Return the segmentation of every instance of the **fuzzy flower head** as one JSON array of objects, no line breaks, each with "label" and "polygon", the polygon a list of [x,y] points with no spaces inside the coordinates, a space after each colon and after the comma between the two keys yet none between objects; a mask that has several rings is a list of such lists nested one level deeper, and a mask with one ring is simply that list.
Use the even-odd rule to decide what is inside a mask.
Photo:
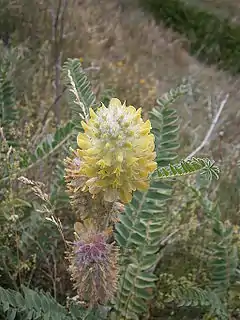
[{"label": "fuzzy flower head", "polygon": [[132,195],[132,191],[139,190],[145,190],[149,187],[148,177],[156,168],[154,146],[154,135],[150,133],[151,125],[148,119],[145,123],[141,117],[141,108],[137,110],[132,106],[127,106],[121,103],[119,99],[114,98],[110,100],[108,109],[103,105],[95,112],[90,108],[90,119],[86,122],[81,122],[85,133],[79,133],[77,141],[79,148],[77,151],[82,162],[80,171],[82,175],[88,178],[85,183],[83,190],[88,191],[94,195],[102,192],[106,201],[114,202],[118,199],[125,203],[131,201]]},{"label": "fuzzy flower head", "polygon": [[88,300],[91,305],[94,305],[99,302],[104,303],[111,299],[116,291],[118,274],[117,259],[118,252],[116,247],[112,244],[107,243],[108,236],[107,232],[97,232],[94,228],[90,228],[79,237],[78,236],[73,244],[73,249],[70,258],[70,270],[75,286],[74,286],[78,293],[79,299]]},{"label": "fuzzy flower head", "polygon": [[105,238],[103,234],[97,234],[92,237],[93,238],[87,239],[89,240],[88,242],[82,241],[76,241],[75,244],[76,264],[80,266],[81,265],[89,265],[106,261],[108,253],[107,245],[105,241]]}]

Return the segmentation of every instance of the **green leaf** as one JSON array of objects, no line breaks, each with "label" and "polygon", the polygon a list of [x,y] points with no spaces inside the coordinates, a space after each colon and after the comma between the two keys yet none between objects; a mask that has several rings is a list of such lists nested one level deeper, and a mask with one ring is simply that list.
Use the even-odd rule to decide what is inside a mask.
[{"label": "green leaf", "polygon": [[226,227],[220,220],[216,220],[213,224],[213,231],[216,237],[216,239],[211,249],[211,255],[209,259],[209,265],[211,273],[211,287],[222,296],[226,296],[232,282],[236,278],[238,263],[239,263],[238,250],[237,246],[234,244],[233,231],[232,226]]},{"label": "green leaf", "polygon": [[209,178],[207,179],[211,179],[214,177],[218,179],[219,175],[219,167],[215,166],[213,161],[208,160],[210,159],[195,158],[191,158],[193,159],[183,160],[176,164],[171,164],[165,167],[158,167],[158,175],[160,179],[173,178],[180,176],[187,175],[199,172],[204,175],[205,175]]},{"label": "green leaf", "polygon": [[1,73],[1,69],[0,72],[0,126],[5,126],[12,121],[14,121],[16,116],[16,111],[14,110],[15,102],[15,90],[12,83],[7,77],[5,74]]},{"label": "green leaf", "polygon": [[[115,238],[122,250],[122,257],[120,262],[121,268],[121,273],[118,293],[115,307],[116,315],[116,319],[138,319],[138,315],[147,311],[148,301],[152,296],[147,290],[150,288],[154,289],[157,278],[150,270],[150,268],[154,269],[159,258],[158,253],[161,236],[164,230],[167,218],[166,207],[166,203],[170,198],[172,193],[172,189],[170,185],[166,184],[157,176],[157,171],[152,176],[149,190],[145,192],[134,191],[131,203],[125,206],[125,212],[121,214],[119,223],[116,224]],[[158,100],[158,106],[154,108],[149,115],[152,127],[152,132],[155,136],[155,141],[157,156],[157,160],[159,167],[164,166],[175,160],[177,156],[176,151],[179,146],[178,137],[179,126],[177,112],[168,107],[187,90],[185,86],[181,86],[172,90]],[[168,167],[163,169],[166,175],[170,175]],[[125,261],[132,263],[127,265]],[[131,255],[128,253],[131,248]]]},{"label": "green leaf", "polygon": [[7,313],[7,319],[10,320],[14,320],[17,314],[17,313],[16,309],[9,309]]},{"label": "green leaf", "polygon": [[[32,290],[22,285],[22,289],[24,293],[24,296],[18,292],[13,290],[8,290],[0,287],[0,305],[3,311],[3,312],[7,312],[7,319],[14,319],[22,314],[24,310],[24,319],[35,319],[33,320],[42,319],[56,319],[63,320],[86,319],[93,320],[102,319],[98,311],[94,309],[90,310],[85,309],[78,305],[75,305],[74,312],[73,311],[73,306],[70,310],[70,315],[66,308],[58,303],[51,295],[45,293]],[[74,317],[74,314],[78,314],[78,317]]]},{"label": "green leaf", "polygon": [[72,110],[73,114],[72,119],[76,127],[77,128],[81,129],[81,120],[87,121],[89,116],[89,108],[94,106],[96,98],[93,92],[92,93],[91,85],[83,69],[79,60],[77,59],[68,59],[65,63],[63,67],[64,72],[65,76],[65,82],[68,90],[69,96],[69,104]]},{"label": "green leaf", "polygon": [[170,161],[174,161],[177,156],[176,151],[179,147],[179,139],[178,134],[179,130],[178,117],[176,110],[169,108],[177,99],[185,94],[188,90],[188,86],[184,85],[181,85],[176,88],[171,90],[166,93],[160,98],[157,101],[158,106],[152,109],[149,114],[149,118],[151,122],[152,127],[152,131],[155,136],[157,157],[157,161],[159,166],[163,166],[167,165]]},{"label": "green leaf", "polygon": [[177,288],[172,290],[173,301],[180,307],[204,307],[212,313],[219,317],[217,318],[223,320],[228,319],[228,313],[224,305],[220,299],[217,294],[209,289],[203,289],[195,287],[180,286]]}]

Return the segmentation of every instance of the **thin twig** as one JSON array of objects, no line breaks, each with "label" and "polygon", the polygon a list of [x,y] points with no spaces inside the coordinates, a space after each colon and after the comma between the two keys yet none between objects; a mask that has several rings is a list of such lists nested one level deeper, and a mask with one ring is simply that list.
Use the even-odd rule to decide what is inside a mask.
[{"label": "thin twig", "polygon": [[4,134],[3,129],[4,128],[0,127],[0,136],[5,143],[7,142],[6,138]]},{"label": "thin twig", "polygon": [[54,101],[49,107],[46,112],[41,122],[42,122],[43,125],[46,122],[48,115],[51,110],[51,109],[55,107],[56,103],[60,102],[59,101],[62,97],[67,88],[68,87],[64,87],[62,90],[62,92],[57,96],[56,97]]},{"label": "thin twig", "polygon": [[54,84],[56,97],[54,105],[53,105],[57,123],[58,125],[60,122],[60,108],[59,99],[57,99],[61,93],[60,72],[61,74],[62,48],[64,36],[64,21],[66,10],[68,5],[68,1],[66,0],[59,0],[58,5],[56,10],[55,12],[53,6],[51,10],[52,22],[52,49],[54,61],[55,77]]},{"label": "thin twig", "polygon": [[85,72],[92,71],[99,71],[100,69],[100,67],[98,66],[91,66],[89,67],[84,69]]},{"label": "thin twig", "polygon": [[[61,64],[62,56],[62,52],[59,52],[59,54],[56,58],[55,65],[55,87],[56,97],[58,97],[59,96],[61,91],[60,86],[61,86],[60,82]],[[57,123],[59,126],[60,122],[60,102],[59,104],[60,100],[58,99],[56,99],[56,104],[55,102],[54,107],[56,118]]]},{"label": "thin twig", "polygon": [[226,95],[222,101],[216,114],[206,135],[205,137],[199,146],[187,156],[186,160],[191,158],[195,156],[199,151],[203,149],[205,145],[209,143],[210,138],[215,127],[218,122],[220,116],[224,107],[225,106],[227,101],[229,97],[229,94],[226,94]]},{"label": "thin twig", "polygon": [[156,268],[161,259],[161,251],[169,244],[171,240],[175,235],[176,234],[180,231],[180,228],[177,229],[172,232],[161,241],[159,245],[159,250],[157,256],[158,256],[156,261],[154,265],[148,270],[146,271],[150,272],[154,272],[154,271]]}]

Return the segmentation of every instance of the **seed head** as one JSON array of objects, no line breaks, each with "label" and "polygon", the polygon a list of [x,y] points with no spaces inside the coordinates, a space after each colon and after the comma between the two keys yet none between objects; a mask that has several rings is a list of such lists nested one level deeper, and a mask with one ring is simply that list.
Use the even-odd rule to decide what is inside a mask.
[{"label": "seed head", "polygon": [[116,291],[118,274],[117,261],[118,251],[116,247],[112,244],[107,243],[107,232],[95,233],[94,228],[88,230],[78,238],[76,240],[73,244],[72,252],[69,257],[70,261],[70,270],[74,283],[74,287],[77,291],[80,299],[87,300],[92,305],[99,303],[105,303],[114,296]]}]

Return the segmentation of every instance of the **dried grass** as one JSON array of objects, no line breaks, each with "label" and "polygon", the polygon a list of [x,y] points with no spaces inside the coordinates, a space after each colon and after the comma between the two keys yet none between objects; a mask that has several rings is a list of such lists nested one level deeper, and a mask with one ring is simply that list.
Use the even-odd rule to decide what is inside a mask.
[{"label": "dried grass", "polygon": [[[181,151],[184,156],[199,144],[210,125],[216,111],[218,104],[217,100],[221,92],[231,94],[229,99],[214,133],[211,138],[213,142],[209,145],[208,156],[211,149],[215,160],[221,159],[234,165],[240,149],[240,112],[238,103],[240,94],[238,89],[240,82],[239,77],[235,77],[214,67],[205,66],[188,54],[188,43],[187,39],[155,22],[152,16],[142,11],[136,0],[98,0],[78,1],[72,0],[68,6],[68,10],[65,20],[65,37],[62,45],[63,61],[68,57],[82,57],[84,67],[93,67],[88,76],[93,80],[94,88],[101,92],[107,88],[111,88],[119,98],[137,106],[141,106],[146,113],[152,108],[157,97],[178,84],[185,78],[192,84],[193,94],[189,94],[186,100],[181,100],[176,106],[182,121],[182,140],[184,147]],[[43,27],[42,20],[46,20],[46,29],[42,28],[41,45],[43,49],[39,51],[37,60],[39,64],[33,80],[28,84],[34,86],[33,90],[24,88],[35,95],[26,104],[33,104],[32,108],[36,110],[37,118],[43,119],[46,111],[54,99],[54,88],[53,83],[54,73],[49,66],[52,62],[51,36],[50,32],[51,28],[51,13],[47,6],[47,2],[51,8],[52,2],[48,0],[44,5],[44,10],[39,11],[39,20],[30,28],[39,30],[39,24]],[[62,101],[61,109],[62,117],[66,116],[67,109]],[[43,6],[43,1],[35,0],[41,7]]]},{"label": "dried grass", "polygon": [[[82,57],[88,63],[99,67],[99,71],[94,74],[101,85],[101,89],[108,87],[114,88],[117,94],[122,100],[127,99],[129,103],[133,103],[148,110],[153,106],[156,98],[167,90],[175,86],[185,78],[192,82],[194,95],[188,97],[187,101],[182,101],[177,105],[180,115],[183,120],[183,134],[191,147],[199,142],[208,128],[216,110],[216,100],[221,92],[230,93],[230,97],[217,129],[223,134],[220,140],[216,132],[213,137],[212,150],[225,151],[228,156],[234,144],[235,149],[239,147],[240,129],[240,115],[238,102],[240,97],[239,89],[240,79],[225,72],[217,70],[214,66],[210,67],[199,63],[196,59],[188,54],[188,43],[186,39],[161,25],[157,25],[151,15],[142,12],[136,1],[129,2],[122,0],[90,0],[79,2],[72,12],[71,16],[76,31],[68,49],[69,56]],[[212,103],[209,103],[209,97],[212,97]]]}]

